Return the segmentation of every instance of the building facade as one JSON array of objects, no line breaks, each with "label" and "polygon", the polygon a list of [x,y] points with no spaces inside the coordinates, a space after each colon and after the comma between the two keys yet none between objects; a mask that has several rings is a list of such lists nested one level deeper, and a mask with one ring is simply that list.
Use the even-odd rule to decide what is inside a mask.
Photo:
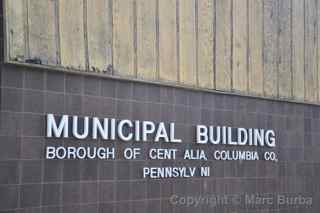
[{"label": "building facade", "polygon": [[318,141],[320,124],[319,38],[320,2],[316,0],[43,0],[2,0],[1,19],[4,31],[1,35],[1,47],[0,158],[0,212],[87,212],[103,213],[142,212],[176,213],[181,212],[277,212],[319,213],[320,185],[318,180],[320,169],[320,145]]}]

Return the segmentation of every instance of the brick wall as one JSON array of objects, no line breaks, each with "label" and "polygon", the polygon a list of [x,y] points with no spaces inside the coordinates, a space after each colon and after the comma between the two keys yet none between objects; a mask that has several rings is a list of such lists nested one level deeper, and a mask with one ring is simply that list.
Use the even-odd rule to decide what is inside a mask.
[{"label": "brick wall", "polygon": [[[319,153],[320,149],[319,140],[320,111],[318,106],[306,105],[195,91],[170,87],[78,75],[10,65],[4,65],[1,72],[0,155],[0,212],[52,212],[56,213],[85,212],[107,213],[140,212],[227,212],[295,212],[304,213],[319,212],[320,186],[319,182],[320,160]],[[275,129],[277,136],[277,145],[275,149],[279,158],[279,163],[263,161],[186,161],[180,156],[175,160],[152,161],[145,158],[128,161],[119,157],[115,160],[44,160],[45,146],[71,145],[76,146],[114,146],[120,150],[128,146],[135,146],[147,150],[152,147],[197,148],[201,147],[207,152],[228,147],[207,145],[197,146],[191,140],[195,124],[216,125],[225,125],[237,127],[270,128]],[[148,142],[143,143],[98,141],[87,140],[79,141],[72,139],[45,139],[45,117],[46,113],[109,117],[170,122],[176,122],[178,135],[184,142],[178,145]],[[263,205],[259,206],[241,205],[227,205],[215,207],[204,204],[197,207],[170,204],[171,195],[186,196],[202,196],[255,193],[263,195],[285,194],[289,196],[303,195],[313,197],[313,207],[291,206]],[[162,179],[154,180],[141,178],[141,169],[144,165],[151,166],[176,166],[181,165],[192,166],[209,165],[213,172],[210,177],[183,179]],[[253,151],[252,146],[246,148]]]}]

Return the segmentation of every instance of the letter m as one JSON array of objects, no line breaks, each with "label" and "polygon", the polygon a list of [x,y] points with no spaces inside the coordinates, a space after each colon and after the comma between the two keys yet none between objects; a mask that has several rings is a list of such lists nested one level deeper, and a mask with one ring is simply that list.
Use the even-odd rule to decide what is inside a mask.
[{"label": "letter m", "polygon": [[47,137],[50,138],[54,137],[58,138],[61,137],[61,136],[63,132],[63,137],[66,138],[68,137],[68,115],[63,115],[60,120],[59,125],[57,125],[55,118],[53,114],[47,114]]}]

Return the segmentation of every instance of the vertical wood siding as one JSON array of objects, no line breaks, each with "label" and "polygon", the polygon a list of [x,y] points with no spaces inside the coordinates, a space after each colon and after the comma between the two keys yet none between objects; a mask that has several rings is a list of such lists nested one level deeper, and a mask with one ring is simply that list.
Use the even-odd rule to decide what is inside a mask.
[{"label": "vertical wood siding", "polygon": [[291,50],[291,0],[279,0],[279,16],[278,20],[279,24],[278,35],[279,36],[278,41],[278,49],[279,47],[278,56],[278,64],[279,62],[278,68],[279,86],[278,84],[279,90],[279,96],[282,97],[288,98],[292,96],[292,85],[291,58],[292,57]]},{"label": "vertical wood siding", "polygon": [[13,0],[9,1],[6,1],[6,16],[7,14],[6,21],[7,45],[7,54],[10,60],[23,61],[28,58],[28,54],[26,51],[26,43],[27,45],[26,36],[27,31],[25,28],[25,19],[27,11],[25,7],[27,2],[24,0]]},{"label": "vertical wood siding", "polygon": [[286,99],[320,103],[320,65],[320,0],[55,0],[5,0],[6,12],[7,54],[8,60],[30,63],[37,63],[88,72],[98,72],[107,75],[115,75],[176,84],[208,89]]},{"label": "vertical wood siding", "polygon": [[159,8],[159,80],[171,81],[176,82],[178,79],[178,69],[177,62],[178,64],[177,49],[177,0],[158,0]]},{"label": "vertical wood siding", "polygon": [[28,29],[29,51],[29,58],[38,58],[42,61],[47,64],[55,65],[57,62],[57,56],[56,52],[57,52],[56,42],[57,38],[55,32],[55,1],[49,1],[29,0],[28,5]]},{"label": "vertical wood siding", "polygon": [[197,1],[198,5],[197,6],[197,53],[198,62],[197,60],[198,82],[198,86],[206,88],[214,88],[215,77],[214,72],[214,58],[215,36],[214,32],[215,26],[215,0],[200,0],[202,1]]},{"label": "vertical wood siding", "polygon": [[232,41],[232,70],[233,88],[239,91],[246,92],[248,88],[248,57],[248,13],[247,8],[248,10],[247,0],[234,0],[233,3],[233,11],[232,30],[233,28],[232,36],[233,40]]},{"label": "vertical wood siding", "polygon": [[157,48],[156,50],[157,44],[156,30],[157,28],[156,18],[157,0],[138,0],[137,3],[137,73],[139,78],[150,79],[155,80],[157,76]]},{"label": "vertical wood siding", "polygon": [[196,18],[195,9],[195,0],[179,0],[179,58],[179,62],[180,80],[183,84],[187,84],[194,85],[197,83],[196,56],[197,53],[196,48],[196,27],[195,16]]},{"label": "vertical wood siding", "polygon": [[134,53],[135,55],[134,46],[134,7],[133,9],[134,4],[133,0],[125,0],[127,1],[119,0],[113,0],[113,63],[116,74],[127,76],[135,76],[135,66]]},{"label": "vertical wood siding", "polygon": [[318,93],[318,85],[317,54],[317,12],[316,7],[317,9],[317,4],[316,0],[305,0],[305,57],[305,68],[304,66],[305,72],[305,99],[312,101],[317,101]]},{"label": "vertical wood siding", "polygon": [[219,90],[223,90],[230,91],[232,88],[232,73],[231,66],[232,66],[231,62],[232,52],[231,53],[232,47],[232,27],[231,23],[232,18],[231,14],[232,10],[232,0],[216,0],[216,46],[215,50],[216,62],[215,66],[216,74],[216,88]]},{"label": "vertical wood siding", "polygon": [[264,45],[263,49],[264,59],[263,58],[264,66],[264,92],[266,96],[277,97],[278,95],[278,36],[279,29],[278,24],[278,4],[280,0],[265,0],[264,3],[263,13],[264,15],[264,21],[263,25],[264,29]]},{"label": "vertical wood siding", "polygon": [[[84,25],[84,0],[70,0],[66,1],[58,1],[58,15],[59,35],[60,45],[61,65],[69,68],[84,69],[86,68],[85,46]],[[39,19],[43,19],[40,16]]]},{"label": "vertical wood siding", "polygon": [[254,94],[261,95],[263,94],[263,36],[263,0],[248,0],[249,14],[249,19],[248,23],[249,27],[249,31],[248,35],[249,39],[248,60],[248,77],[249,91]]},{"label": "vertical wood siding", "polygon": [[304,1],[300,0],[293,0],[292,3],[292,65],[291,63],[292,69],[292,85],[293,97],[298,100],[303,100],[304,98],[305,85],[304,76]]},{"label": "vertical wood siding", "polygon": [[112,32],[112,15],[112,8],[109,0],[96,0],[94,1],[90,0],[86,0],[86,10],[87,16],[86,20],[87,32],[87,60],[88,58],[87,65],[89,66],[89,70],[94,71],[101,72],[107,70],[108,66],[112,64]]}]

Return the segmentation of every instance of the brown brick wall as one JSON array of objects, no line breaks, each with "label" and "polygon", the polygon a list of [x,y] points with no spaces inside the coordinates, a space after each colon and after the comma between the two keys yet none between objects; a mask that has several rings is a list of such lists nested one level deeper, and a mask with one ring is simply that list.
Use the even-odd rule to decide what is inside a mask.
[{"label": "brown brick wall", "polygon": [[[320,109],[316,106],[290,103],[194,91],[183,89],[78,75],[6,65],[1,72],[0,141],[0,212],[43,212],[66,213],[74,212],[93,213],[155,212],[159,213],[180,212],[228,212],[251,213],[273,212],[277,213],[294,212],[304,213],[319,212],[320,186],[319,182],[320,160],[319,154],[320,148],[319,141]],[[272,128],[277,132],[276,148],[272,150],[278,153],[279,162],[255,161],[219,161],[215,160],[201,161],[184,160],[180,155],[176,160],[151,160],[144,157],[136,160],[125,160],[118,156],[116,160],[44,160],[45,146],[114,146],[120,150],[126,147],[140,147],[145,151],[152,147],[173,148],[183,149],[187,148],[202,149],[209,153],[216,149],[231,149],[231,147],[207,145],[196,145],[192,140],[192,130],[196,124],[213,125],[225,125],[237,127]],[[175,122],[177,126],[177,135],[183,139],[183,143],[178,145],[148,142],[94,141],[89,139],[80,141],[72,138],[66,139],[45,139],[45,113],[63,114],[146,120],[157,122]],[[258,194],[262,196],[275,196],[279,194],[290,196],[307,196],[313,198],[313,205],[260,205],[252,206],[243,204],[210,206],[207,202],[195,207],[170,203],[170,198],[174,195],[181,196],[196,196],[237,195],[244,196],[244,194]],[[198,177],[186,179],[177,178],[152,180],[142,178],[140,169],[144,166],[194,166],[207,165],[211,167],[212,173],[210,177]],[[257,148],[262,152],[271,148]],[[253,146],[244,148],[252,150]]]}]

